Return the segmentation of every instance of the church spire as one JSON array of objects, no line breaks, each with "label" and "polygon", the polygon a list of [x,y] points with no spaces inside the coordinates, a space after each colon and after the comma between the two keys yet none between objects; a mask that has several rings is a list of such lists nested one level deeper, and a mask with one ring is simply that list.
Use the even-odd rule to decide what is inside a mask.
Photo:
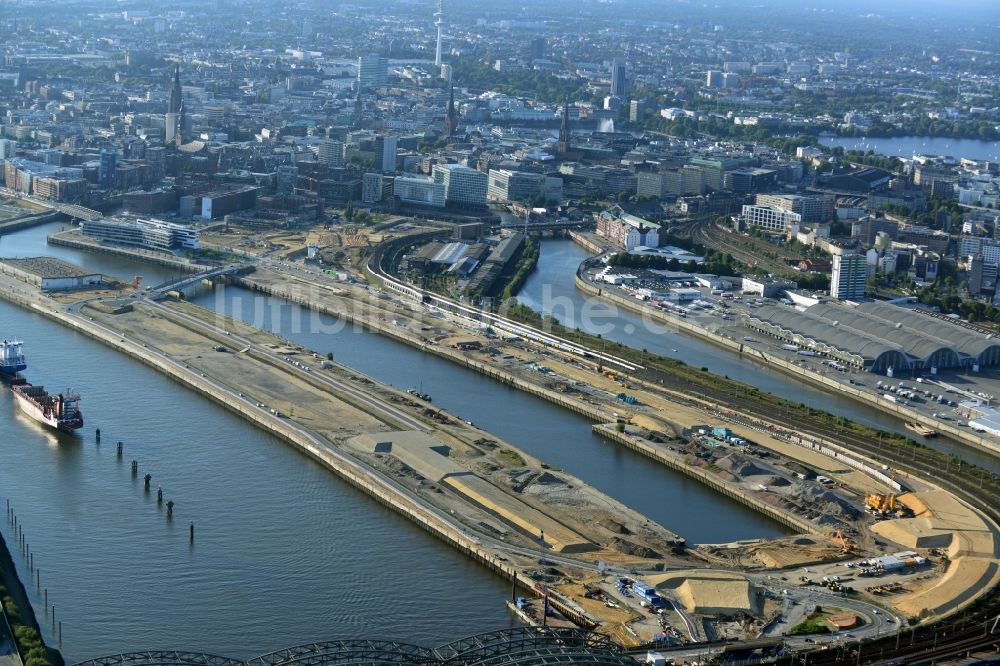
[{"label": "church spire", "polygon": [[456,133],[457,127],[457,118],[455,110],[454,95],[454,85],[450,84],[450,94],[444,125],[444,135],[447,137],[451,137]]},{"label": "church spire", "polygon": [[569,107],[570,103],[568,98],[565,99],[559,135],[559,140],[557,144],[557,153],[564,155],[571,150],[569,123]]},{"label": "church spire", "polygon": [[180,113],[182,102],[182,94],[179,71],[179,64],[175,68],[173,83],[170,94],[168,113]]}]

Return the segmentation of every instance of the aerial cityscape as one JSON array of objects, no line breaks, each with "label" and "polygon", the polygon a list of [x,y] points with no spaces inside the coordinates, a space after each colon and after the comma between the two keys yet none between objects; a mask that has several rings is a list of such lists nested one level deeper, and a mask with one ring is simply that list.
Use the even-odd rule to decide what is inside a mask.
[{"label": "aerial cityscape", "polygon": [[259,0],[3,0],[0,12],[0,506],[0,666],[241,666],[585,664],[873,665],[1000,664],[1000,9],[996,1],[590,0],[404,0],[265,3]]}]

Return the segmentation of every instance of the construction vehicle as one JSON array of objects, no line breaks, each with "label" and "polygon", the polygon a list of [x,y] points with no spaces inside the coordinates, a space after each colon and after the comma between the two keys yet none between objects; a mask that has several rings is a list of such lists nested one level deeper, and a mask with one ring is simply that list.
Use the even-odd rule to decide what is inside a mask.
[{"label": "construction vehicle", "polygon": [[893,512],[896,508],[896,496],[892,494],[885,495],[874,493],[866,495],[865,500],[865,506],[874,513],[885,515]]},{"label": "construction vehicle", "polygon": [[854,548],[853,544],[844,536],[842,532],[838,530],[835,534],[835,540],[841,545],[842,549],[842,553],[847,554],[852,552]]}]

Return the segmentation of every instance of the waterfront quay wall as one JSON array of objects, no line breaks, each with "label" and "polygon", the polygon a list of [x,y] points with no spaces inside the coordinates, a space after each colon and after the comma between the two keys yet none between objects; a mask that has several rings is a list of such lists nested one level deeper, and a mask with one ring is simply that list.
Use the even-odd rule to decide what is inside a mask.
[{"label": "waterfront quay wall", "polygon": [[0,235],[13,232],[56,221],[63,218],[63,214],[57,211],[50,211],[42,213],[33,214],[11,220],[6,222],[0,223]]},{"label": "waterfront quay wall", "polygon": [[[517,569],[499,560],[497,554],[481,545],[478,540],[461,529],[438,518],[376,472],[337,452],[313,435],[292,425],[284,419],[271,415],[193,372],[150,353],[139,345],[122,339],[101,327],[48,306],[32,298],[0,290],[0,295],[12,302],[56,321],[152,368],[250,422],[317,461],[352,486],[375,500],[380,504],[400,514],[431,534],[478,562],[496,574],[513,581],[525,589],[532,589],[529,580],[520,578]],[[576,605],[551,592],[549,600],[554,608],[579,626],[592,629],[599,623]]]},{"label": "waterfront quay wall", "polygon": [[585,235],[577,231],[569,231],[568,235],[572,240],[585,249],[595,254],[600,254],[604,252],[604,248],[590,239]]},{"label": "waterfront quay wall", "polygon": [[777,369],[797,379],[808,381],[825,389],[831,389],[842,395],[905,420],[923,424],[966,444],[1000,457],[1000,444],[949,423],[938,420],[916,411],[797,365],[783,358],[746,346],[742,342],[733,340],[702,327],[654,309],[635,299],[630,299],[596,286],[577,274],[575,281],[577,287],[585,293],[602,298],[630,310],[672,326],[681,331]]},{"label": "waterfront quay wall", "polygon": [[727,483],[700,468],[687,465],[681,460],[660,450],[648,441],[625,432],[619,432],[613,427],[603,424],[593,425],[594,432],[605,438],[654,460],[664,465],[694,478],[718,492],[798,532],[805,533],[816,533],[816,527],[808,522],[759,500],[743,489]]}]

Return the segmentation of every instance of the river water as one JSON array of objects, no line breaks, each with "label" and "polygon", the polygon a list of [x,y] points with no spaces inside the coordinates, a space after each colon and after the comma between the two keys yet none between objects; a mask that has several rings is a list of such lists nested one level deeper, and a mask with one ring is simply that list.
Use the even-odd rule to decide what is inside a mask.
[{"label": "river water", "polygon": [[865,152],[872,150],[879,154],[898,157],[911,157],[916,154],[949,156],[957,158],[966,158],[976,160],[989,160],[995,162],[1000,160],[1000,142],[993,142],[970,139],[957,139],[938,137],[921,137],[910,136],[889,138],[867,137],[824,137],[820,139],[824,146],[833,147],[840,146],[847,150],[853,149]]},{"label": "river water", "polygon": [[[366,497],[288,446],[148,368],[40,316],[0,300],[0,329],[24,338],[29,361],[28,378],[58,389],[70,382],[82,395],[87,427],[75,436],[56,435],[20,414],[7,390],[0,392],[0,502],[9,499],[23,527],[41,575],[42,591],[31,585],[23,558],[14,556],[41,621],[45,587],[63,625],[63,649],[68,662],[114,652],[154,648],[182,648],[243,657],[314,640],[350,637],[389,638],[434,643],[508,626],[511,620],[503,604],[508,584],[397,515]],[[154,496],[158,484],[176,504],[174,520],[168,523]],[[0,519],[0,528],[9,544],[15,544],[8,521]],[[143,493],[141,476],[153,474],[152,493]],[[196,544],[188,547],[188,523],[196,522]],[[125,458],[116,460],[115,441],[125,441]],[[102,445],[94,444],[94,427],[102,428]],[[138,479],[128,469],[133,458],[139,462]],[[42,622],[48,640],[57,644],[48,623]]]},{"label": "river water", "polygon": [[[806,404],[872,427],[913,437],[898,420],[884,413],[843,396],[824,392],[804,382],[798,381],[765,365],[751,362],[708,342],[702,342],[693,336],[670,330],[664,325],[649,326],[641,316],[595,298],[591,298],[576,289],[574,278],[576,269],[591,254],[571,240],[558,239],[541,242],[538,268],[529,276],[517,297],[520,302],[540,312],[552,315],[563,324],[602,334],[604,338],[669,357],[676,358],[696,367],[707,367],[711,372],[743,382],[792,401]],[[924,442],[929,446],[962,456],[965,460],[1000,473],[1000,460],[953,441],[941,437]]]}]

